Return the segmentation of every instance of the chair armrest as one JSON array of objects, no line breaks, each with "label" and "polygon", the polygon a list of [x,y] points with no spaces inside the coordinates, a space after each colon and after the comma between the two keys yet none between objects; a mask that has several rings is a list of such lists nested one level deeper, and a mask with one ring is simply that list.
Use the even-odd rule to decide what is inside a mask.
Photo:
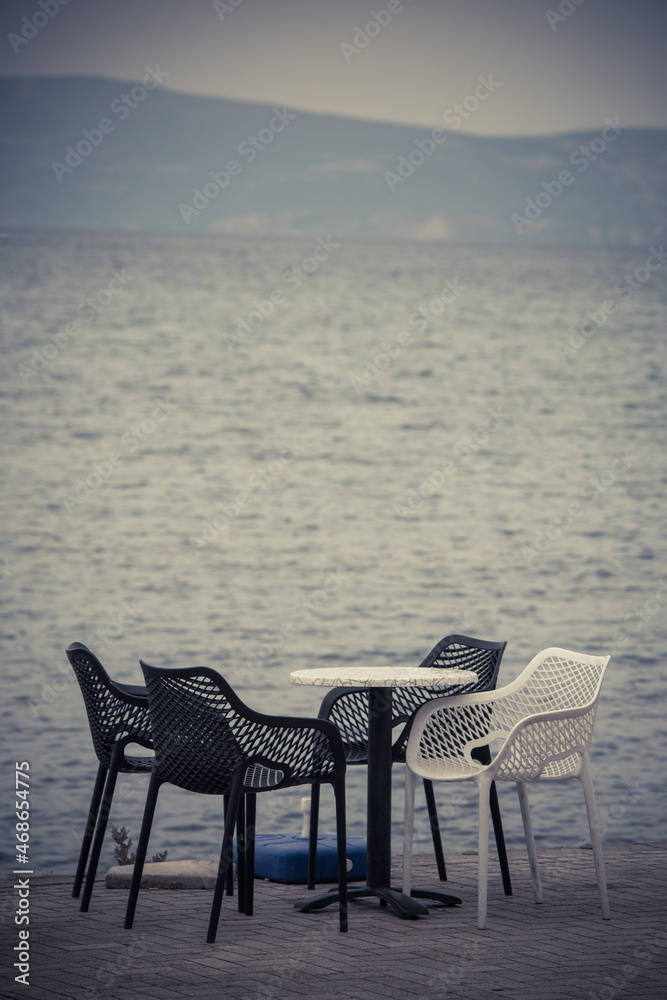
[{"label": "chair armrest", "polygon": [[509,731],[492,715],[493,699],[480,700],[478,695],[444,698],[426,705],[417,713],[407,748],[407,763],[418,770],[420,760],[428,757],[468,765],[480,771],[479,761],[472,756],[475,749],[503,740],[490,764],[484,766],[492,776],[514,780],[538,780],[548,766],[564,761],[562,768],[556,767],[550,777],[557,778],[560,771],[570,776],[578,772],[578,760],[573,757],[586,753],[591,740],[599,695],[599,691],[592,701],[576,708],[531,714],[518,720]]},{"label": "chair armrest", "polygon": [[599,697],[599,693],[586,705],[574,708],[534,714],[518,721],[496,754],[490,767],[495,777],[517,780],[535,781],[540,779],[547,770],[546,777],[556,780],[562,777],[572,777],[579,773],[583,756],[587,754],[592,738]]},{"label": "chair armrest", "polygon": [[132,733],[122,737],[120,740],[116,741],[122,745],[124,750],[129,746],[135,744],[150,750],[154,750],[154,744],[151,738],[137,733]]},{"label": "chair armrest", "polygon": [[[134,704],[143,703],[148,704],[147,692],[145,686],[139,685],[133,685],[116,682],[112,682],[115,688],[124,695],[129,696]],[[135,701],[139,698],[139,702]]]},{"label": "chair armrest", "polygon": [[344,773],[346,766],[345,753],[341,735],[333,723],[323,719],[271,716],[261,714],[245,707],[245,712],[239,712],[239,716],[252,724],[237,732],[235,723],[230,724],[235,737],[244,754],[249,757],[265,763],[270,760],[275,766],[292,764],[299,770],[303,770],[304,754],[309,754],[313,761],[326,757],[331,763],[336,774]]},{"label": "chair armrest", "polygon": [[455,761],[479,767],[479,763],[471,755],[475,748],[488,745],[497,738],[506,739],[508,730],[502,721],[494,721],[493,708],[497,692],[491,691],[473,694],[438,698],[425,703],[415,714],[406,750],[406,760],[409,766],[416,768],[421,751],[427,756]]}]

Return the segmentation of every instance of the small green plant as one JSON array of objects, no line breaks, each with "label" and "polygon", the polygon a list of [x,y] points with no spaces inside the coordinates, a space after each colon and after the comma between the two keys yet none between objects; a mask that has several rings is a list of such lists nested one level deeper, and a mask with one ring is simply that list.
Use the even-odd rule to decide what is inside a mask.
[{"label": "small green plant", "polygon": [[[129,831],[124,826],[119,828],[115,824],[111,823],[110,828],[111,835],[116,845],[114,852],[118,865],[133,865],[136,859],[136,852],[129,853],[134,841],[130,840]],[[167,858],[168,850],[152,855],[152,862],[163,862]]]},{"label": "small green plant", "polygon": [[114,854],[119,865],[126,865],[133,864],[136,858],[136,852],[129,853],[133,843],[129,836],[129,832],[124,826],[120,828],[111,822],[110,829],[111,835],[116,845],[114,850]]}]

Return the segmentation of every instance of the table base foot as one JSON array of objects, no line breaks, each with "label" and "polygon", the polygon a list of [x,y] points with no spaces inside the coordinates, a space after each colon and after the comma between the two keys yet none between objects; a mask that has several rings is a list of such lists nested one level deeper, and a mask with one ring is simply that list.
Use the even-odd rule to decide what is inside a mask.
[{"label": "table base foot", "polygon": [[[410,896],[405,895],[401,890],[392,888],[372,888],[368,886],[348,888],[348,898],[351,902],[369,897],[375,897],[388,906],[399,916],[404,919],[415,919],[420,916],[428,915],[430,909],[424,904],[419,902],[419,899],[430,899],[441,905],[452,907],[463,902],[458,897],[437,891],[413,889]],[[325,893],[297,900],[293,905],[302,912],[314,912],[338,901],[339,896],[337,888]]]},{"label": "table base foot", "polygon": [[458,897],[436,890],[429,890],[413,888],[411,891],[411,897],[418,898],[430,899],[444,906],[451,907],[457,905],[462,904],[462,900]]}]

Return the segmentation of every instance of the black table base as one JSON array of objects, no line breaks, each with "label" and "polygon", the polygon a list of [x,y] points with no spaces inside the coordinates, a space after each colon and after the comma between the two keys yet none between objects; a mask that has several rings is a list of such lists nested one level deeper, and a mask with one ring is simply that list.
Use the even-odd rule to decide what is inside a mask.
[{"label": "black table base", "polygon": [[[369,897],[378,897],[381,905],[388,906],[399,916],[405,919],[415,919],[429,914],[428,906],[418,900],[428,899],[440,905],[451,907],[463,902],[457,897],[435,890],[412,889],[409,896],[391,887],[391,842],[392,702],[392,688],[369,688],[368,726],[367,829],[367,849],[366,886],[348,888],[348,898],[353,901]],[[338,890],[300,899],[293,905],[302,912],[316,911],[338,901]]]},{"label": "black table base", "polygon": [[[404,919],[415,919],[420,916],[428,915],[430,909],[423,903],[418,899],[429,899],[442,906],[451,907],[462,903],[458,897],[435,890],[412,889],[410,897],[399,889],[389,888],[372,888],[367,885],[359,887],[348,887],[348,900],[354,901],[370,897],[380,898],[380,905],[388,905],[399,916]],[[322,909],[329,905],[338,901],[338,889],[333,889],[329,892],[303,898],[294,903],[295,908],[303,912],[311,912]]]}]

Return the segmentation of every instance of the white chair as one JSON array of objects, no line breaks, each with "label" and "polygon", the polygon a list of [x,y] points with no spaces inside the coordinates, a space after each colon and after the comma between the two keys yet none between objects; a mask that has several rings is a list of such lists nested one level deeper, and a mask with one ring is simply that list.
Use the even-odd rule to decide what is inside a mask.
[{"label": "white chair", "polygon": [[[410,894],[416,775],[433,781],[476,781],[479,795],[479,843],[478,928],[486,926],[489,813],[489,794],[492,781],[514,781],[517,787],[536,902],[541,903],[543,899],[528,800],[527,783],[579,779],[583,784],[603,918],[610,917],[597,816],[588,756],[603,676],[610,656],[591,656],[553,647],[538,653],[518,678],[510,684],[495,691],[435,699],[425,704],[415,715],[406,755],[403,893]],[[477,758],[482,747],[491,749],[492,762],[484,765]]]}]

